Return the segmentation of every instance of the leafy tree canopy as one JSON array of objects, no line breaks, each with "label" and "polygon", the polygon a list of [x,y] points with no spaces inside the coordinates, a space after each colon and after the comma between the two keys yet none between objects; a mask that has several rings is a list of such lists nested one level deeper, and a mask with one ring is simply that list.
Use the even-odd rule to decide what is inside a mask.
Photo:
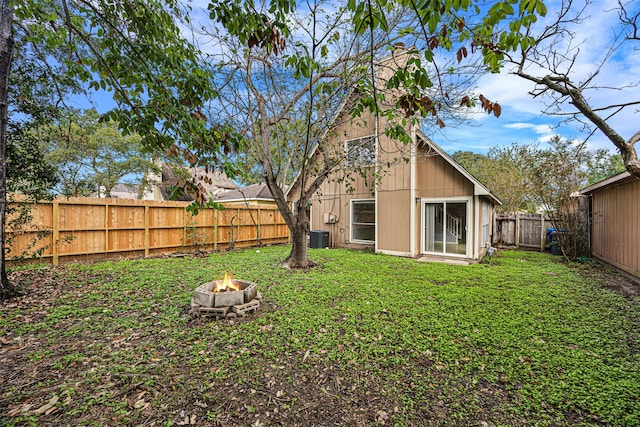
[{"label": "leafy tree canopy", "polygon": [[[16,30],[24,41],[23,49],[28,49],[50,66],[49,78],[58,66],[62,67],[65,77],[73,78],[91,90],[106,90],[112,94],[119,107],[109,113],[108,118],[115,120],[123,130],[143,134],[145,143],[157,147],[169,147],[176,138],[203,138],[205,134],[211,136],[198,113],[203,105],[216,95],[210,77],[202,68],[196,50],[182,36],[178,23],[186,15],[176,0],[134,0],[125,2],[69,0],[22,0],[14,3],[14,21]],[[43,47],[56,53],[55,57],[41,54]]]},{"label": "leafy tree canopy", "polygon": [[580,145],[556,136],[544,148],[537,144],[514,144],[506,147],[492,147],[486,155],[464,151],[454,152],[452,157],[473,175],[486,185],[502,202],[502,206],[496,208],[501,212],[505,213],[522,212],[535,212],[542,208],[552,211],[557,203],[581,188],[607,178],[625,170],[620,154],[611,154],[607,149],[588,150]]},{"label": "leafy tree canopy", "polygon": [[60,185],[57,191],[68,196],[87,196],[98,191],[100,196],[109,197],[112,189],[125,178],[131,182],[141,183],[142,175],[154,167],[150,154],[144,152],[139,134],[122,135],[114,121],[100,121],[100,115],[94,110],[83,111],[70,110],[68,115],[50,124],[42,126],[32,132],[33,137],[41,143],[47,161],[55,167]]}]

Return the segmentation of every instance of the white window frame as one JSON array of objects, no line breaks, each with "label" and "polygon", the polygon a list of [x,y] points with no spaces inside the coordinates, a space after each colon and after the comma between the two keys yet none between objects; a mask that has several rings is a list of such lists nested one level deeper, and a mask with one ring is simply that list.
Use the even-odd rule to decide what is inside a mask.
[{"label": "white window frame", "polygon": [[[472,239],[471,210],[473,201],[472,197],[455,197],[453,198],[422,198],[420,201],[421,209],[420,249],[422,254],[440,255],[442,256],[460,258],[468,258],[471,253]],[[443,245],[443,250],[438,252],[426,250],[425,233],[425,208],[427,204],[442,203],[461,203],[466,201],[466,227],[465,231],[466,235],[466,250],[465,254],[456,254],[445,252],[446,245]]]},{"label": "white window frame", "polygon": [[[376,135],[370,135],[368,136],[346,140],[344,144],[345,154],[345,163],[348,168],[368,167],[375,166],[377,159]],[[370,149],[367,147],[368,154],[363,151],[365,139],[371,141],[371,145]],[[352,153],[357,146],[358,153]]]},{"label": "white window frame", "polygon": [[358,239],[354,237],[354,214],[355,212],[354,205],[358,203],[373,203],[374,213],[376,208],[376,203],[375,199],[352,199],[350,202],[350,241],[356,243],[370,244],[375,243],[376,217],[373,223],[358,223],[364,225],[372,225],[374,230],[374,240],[368,240]]},{"label": "white window frame", "polygon": [[489,213],[490,207],[488,202],[483,200],[481,204],[481,231],[482,247],[488,245],[490,237],[489,238],[490,224],[490,215]]}]

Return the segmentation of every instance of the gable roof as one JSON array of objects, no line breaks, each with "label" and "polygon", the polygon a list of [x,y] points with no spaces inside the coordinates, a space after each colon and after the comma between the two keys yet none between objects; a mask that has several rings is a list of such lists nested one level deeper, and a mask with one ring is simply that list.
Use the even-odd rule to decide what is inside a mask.
[{"label": "gable roof", "polygon": [[[351,87],[347,92],[345,97],[322,133],[319,139],[323,140],[326,138],[340,116],[340,115],[344,113],[348,105],[354,101],[357,94],[357,88]],[[406,59],[406,55],[409,53],[409,49],[405,48],[402,43],[394,45],[391,52],[388,56],[382,58],[376,63],[376,67],[381,68],[387,65],[384,64],[394,63],[397,67],[399,61]],[[300,178],[300,172],[299,172],[284,193],[287,200],[289,197],[289,193],[298,185]],[[308,156],[309,160],[313,158],[318,150],[319,145],[315,144]]]},{"label": "gable roof", "polygon": [[486,196],[492,199],[497,205],[502,205],[501,201],[483,184],[437,145],[433,142],[425,135],[421,131],[417,131],[416,134],[419,140],[416,143],[426,144],[458,171],[474,185],[474,195],[482,196]]},{"label": "gable roof", "polygon": [[[472,183],[474,187],[474,195],[490,197],[497,205],[502,205],[501,201],[483,184],[437,145],[427,137],[421,131],[417,130],[415,135],[428,145]],[[343,114],[349,103],[352,102],[356,93],[353,89],[350,90],[323,133],[320,139],[325,139],[340,115]],[[384,64],[393,63],[397,64],[398,59],[406,55],[410,54],[410,50],[400,46],[396,46],[390,55],[379,61],[379,65],[381,68]],[[298,173],[289,187],[285,192],[285,197],[289,199],[289,194],[295,187],[299,185],[300,177],[300,173]],[[318,149],[318,144],[316,144],[309,155],[309,158],[314,158]],[[413,141],[415,144],[419,141]]]},{"label": "gable roof", "polygon": [[247,200],[267,200],[272,201],[274,198],[267,186],[266,183],[254,184],[234,190],[216,194],[216,200],[223,201],[234,201],[238,200],[242,201]]},{"label": "gable roof", "polygon": [[[216,171],[208,171],[204,168],[184,168],[191,176],[195,178],[196,182],[203,186],[206,193],[212,198],[221,189],[225,191],[231,190],[235,190],[239,188],[224,172]],[[163,163],[162,166],[162,173],[161,184],[159,185],[163,200],[169,200],[169,188],[177,184],[179,179],[171,167]],[[193,201],[194,199],[190,194],[184,194],[176,199],[180,201]]]}]

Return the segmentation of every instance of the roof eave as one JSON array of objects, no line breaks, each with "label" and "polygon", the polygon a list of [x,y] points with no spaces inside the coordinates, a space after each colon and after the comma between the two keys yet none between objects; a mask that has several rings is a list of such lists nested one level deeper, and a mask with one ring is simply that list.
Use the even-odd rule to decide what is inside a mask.
[{"label": "roof eave", "polygon": [[483,184],[445,152],[442,149],[419,130],[415,133],[419,137],[426,143],[430,145],[433,149],[453,167],[470,181],[474,186],[474,196],[485,196],[490,198],[498,205],[502,205],[501,201]]},{"label": "roof eave", "polygon": [[631,174],[627,171],[625,171],[620,173],[603,180],[599,182],[586,187],[579,191],[579,194],[584,195],[591,193],[594,191],[607,186],[631,177]]}]

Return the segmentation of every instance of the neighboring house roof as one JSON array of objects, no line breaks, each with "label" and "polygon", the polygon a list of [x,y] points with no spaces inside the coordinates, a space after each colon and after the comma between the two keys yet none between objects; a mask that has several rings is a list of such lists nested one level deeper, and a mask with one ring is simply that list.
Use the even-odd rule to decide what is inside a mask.
[{"label": "neighboring house roof", "polygon": [[[130,184],[124,184],[118,183],[111,189],[110,194],[110,198],[127,199],[139,199],[140,192],[140,188],[138,185]],[[105,198],[105,192],[103,187],[101,187],[98,192],[92,193],[91,197],[99,197]]]},{"label": "neighboring house roof", "polygon": [[216,196],[216,200],[225,201],[233,201],[256,200],[267,200],[271,201],[275,199],[265,183],[261,183],[259,184],[253,184],[243,188],[222,193],[218,193]]},{"label": "neighboring house roof", "polygon": [[586,187],[579,191],[579,194],[584,195],[589,194],[604,187],[617,183],[632,177],[628,171],[625,171],[618,174],[612,176],[599,182]]},{"label": "neighboring house roof", "polygon": [[[205,191],[211,198],[221,191],[225,191],[235,190],[239,188],[224,172],[216,171],[211,171],[207,172],[205,168],[189,168],[188,171],[196,180],[198,184],[202,185]],[[163,200],[170,200],[170,187],[176,185],[179,179],[169,165],[162,164],[162,182],[160,186]],[[176,199],[182,201],[190,201],[194,200],[192,196],[188,194],[184,194]]]}]

